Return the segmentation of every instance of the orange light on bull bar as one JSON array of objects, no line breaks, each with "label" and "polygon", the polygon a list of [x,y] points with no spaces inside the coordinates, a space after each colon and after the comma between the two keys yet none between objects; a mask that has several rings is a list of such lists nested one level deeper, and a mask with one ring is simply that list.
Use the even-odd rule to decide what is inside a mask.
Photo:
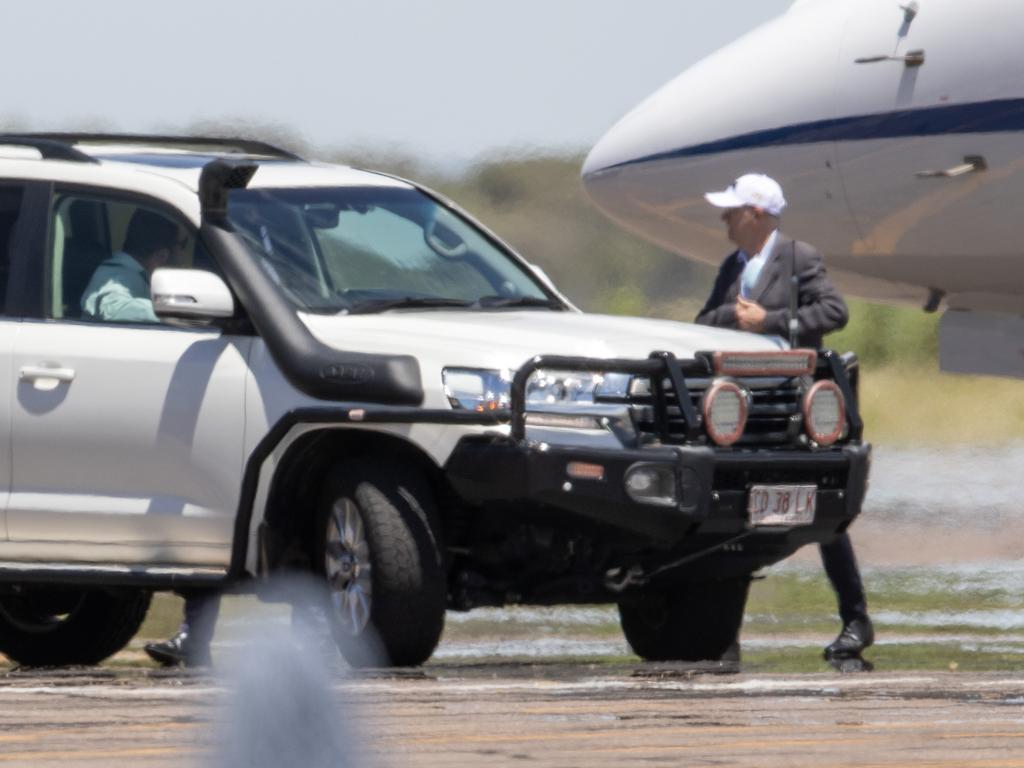
[{"label": "orange light on bull bar", "polygon": [[812,349],[797,349],[774,352],[715,352],[712,357],[714,372],[719,375],[738,376],[796,376],[814,373],[818,353]]},{"label": "orange light on bull bar", "polygon": [[604,466],[598,464],[575,461],[571,461],[566,466],[566,475],[574,479],[601,481],[605,478]]}]

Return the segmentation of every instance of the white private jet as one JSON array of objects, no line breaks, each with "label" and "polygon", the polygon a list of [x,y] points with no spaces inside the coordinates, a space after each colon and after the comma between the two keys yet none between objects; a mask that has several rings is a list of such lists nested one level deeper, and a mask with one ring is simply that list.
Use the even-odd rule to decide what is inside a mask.
[{"label": "white private jet", "polygon": [[820,246],[842,289],[855,296],[946,310],[940,325],[941,366],[946,370],[1024,377],[1024,4],[1015,0],[845,0],[796,0],[786,13],[693,65],[622,118],[592,149],[582,170],[586,189],[599,208],[631,230],[686,256],[718,265],[728,248],[717,211],[704,201],[703,192],[721,189],[745,171],[765,172],[782,182],[789,202],[782,225],[786,232]]}]

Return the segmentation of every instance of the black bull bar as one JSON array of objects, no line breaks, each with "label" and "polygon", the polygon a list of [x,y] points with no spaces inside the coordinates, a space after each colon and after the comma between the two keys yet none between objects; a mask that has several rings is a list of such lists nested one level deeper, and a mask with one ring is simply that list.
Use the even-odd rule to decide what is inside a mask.
[{"label": "black bull bar", "polygon": [[[715,376],[714,356],[708,352],[683,363],[667,352],[657,352],[640,361],[539,355],[517,370],[511,386],[510,439],[466,438],[456,449],[445,470],[462,497],[476,503],[527,501],[562,509],[604,526],[635,542],[634,552],[647,551],[643,566],[614,569],[606,574],[605,587],[613,592],[640,585],[669,572],[682,574],[697,567],[703,573],[748,572],[780,560],[807,543],[823,543],[846,528],[860,511],[869,466],[870,446],[861,443],[862,425],[856,403],[856,360],[824,350],[813,355],[813,377],[833,379],[846,397],[849,442],[826,449],[799,448],[744,450],[719,449],[702,440],[702,416],[693,405],[686,378]],[[539,369],[630,374],[650,377],[656,433],[669,437],[670,404],[675,411],[671,439],[643,447],[610,449],[565,445],[532,445],[526,441],[526,386],[531,376]],[[814,524],[778,529],[750,527],[747,521],[746,499],[748,483],[814,483],[818,488],[818,511]],[[632,466],[656,463],[671,466],[678,472],[680,499],[676,506],[657,507],[639,503],[623,490],[623,479]],[[568,464],[583,461],[602,465],[606,474],[604,483],[566,483]],[[680,416],[686,428],[679,430]]]},{"label": "black bull bar", "polygon": [[[595,373],[620,373],[649,376],[654,403],[656,424],[661,438],[667,441],[669,437],[668,399],[665,383],[669,382],[675,394],[676,405],[685,424],[685,439],[692,442],[700,436],[702,429],[702,417],[693,406],[686,380],[687,376],[707,377],[714,374],[713,353],[699,352],[692,361],[680,362],[671,352],[653,352],[646,360],[607,359],[545,355],[535,356],[518,369],[512,381],[510,397],[511,437],[517,441],[525,440],[526,424],[526,386],[530,377],[540,369],[568,370]],[[858,363],[854,355],[841,356],[832,350],[818,350],[815,376],[834,380],[841,390],[846,403],[846,414],[850,440],[861,440],[863,430],[857,402]]]}]

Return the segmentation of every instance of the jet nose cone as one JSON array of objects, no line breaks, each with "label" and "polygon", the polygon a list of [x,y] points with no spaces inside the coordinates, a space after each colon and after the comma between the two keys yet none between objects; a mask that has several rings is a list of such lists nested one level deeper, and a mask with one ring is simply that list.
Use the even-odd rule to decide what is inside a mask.
[{"label": "jet nose cone", "polygon": [[635,206],[638,200],[648,198],[655,188],[650,184],[652,173],[658,174],[663,182],[664,164],[656,161],[671,158],[678,148],[689,145],[700,130],[699,122],[694,115],[686,84],[692,78],[688,70],[633,109],[608,130],[593,147],[585,159],[581,172],[583,186],[593,203],[607,215],[633,229],[637,228],[631,221],[636,213]]},{"label": "jet nose cone", "polygon": [[[831,0],[816,2],[796,2],[787,13],[760,26],[689,67],[630,111],[597,142],[586,158],[582,172],[585,181],[611,169],[679,157],[702,157],[757,146],[765,131],[823,117],[823,113],[832,113],[836,52],[839,47],[842,22],[853,0]],[[808,79],[808,62],[822,62]]]},{"label": "jet nose cone", "polygon": [[722,85],[730,79],[731,62],[720,52],[688,69],[651,95],[623,117],[602,136],[587,155],[582,170],[583,184],[593,198],[597,186],[606,186],[610,179],[622,180],[636,171],[658,165],[663,161],[689,156],[694,150],[735,132],[738,123],[749,119],[747,111],[736,102],[721,96]]},{"label": "jet nose cone", "polygon": [[626,164],[640,157],[637,139],[623,124],[628,120],[624,118],[601,137],[586,156],[582,169],[581,174],[585,181],[609,169]]},{"label": "jet nose cone", "polygon": [[[851,0],[826,0],[800,3],[784,15],[760,27],[691,66],[628,113],[601,138],[587,156],[582,169],[583,187],[596,206],[615,221],[664,247],[711,262],[720,259],[725,242],[718,210],[706,202],[703,193],[723,189],[734,179],[751,170],[770,174],[785,185],[806,167],[825,168],[829,144],[810,142],[800,128],[833,115],[836,52],[842,22]],[[816,187],[804,179],[796,194],[817,195]],[[815,70],[813,79],[807,77],[807,62],[834,62]],[[803,55],[793,55],[798,44]]]}]

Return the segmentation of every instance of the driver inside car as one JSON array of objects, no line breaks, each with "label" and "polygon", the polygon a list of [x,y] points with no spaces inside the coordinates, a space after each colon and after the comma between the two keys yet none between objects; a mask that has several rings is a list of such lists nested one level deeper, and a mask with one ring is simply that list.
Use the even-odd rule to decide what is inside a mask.
[{"label": "driver inside car", "polygon": [[145,209],[137,209],[133,215],[129,224],[122,249],[100,263],[94,272],[83,294],[81,304],[84,319],[121,322],[159,322],[154,312],[150,295],[150,279],[154,270],[174,261],[183,245],[178,226],[165,216]]}]

